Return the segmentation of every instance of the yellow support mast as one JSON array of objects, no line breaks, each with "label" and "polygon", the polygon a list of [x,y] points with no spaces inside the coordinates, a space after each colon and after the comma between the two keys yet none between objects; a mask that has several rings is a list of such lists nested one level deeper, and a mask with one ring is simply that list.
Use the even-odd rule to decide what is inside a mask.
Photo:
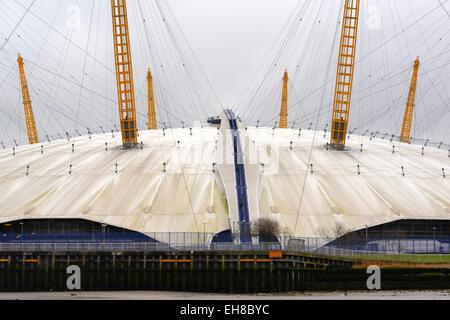
[{"label": "yellow support mast", "polygon": [[147,73],[148,93],[148,129],[151,130],[156,130],[157,128],[157,123],[156,110],[154,93],[153,88],[153,79],[151,71],[150,72],[150,68]]},{"label": "yellow support mast", "polygon": [[118,92],[118,97],[122,138],[124,148],[137,146],[138,131],[136,124],[136,116],[134,86],[130,38],[128,24],[126,0],[111,0],[114,43],[116,74],[116,80]]},{"label": "yellow support mast", "polygon": [[412,123],[414,113],[416,94],[417,85],[420,61],[418,56],[415,61],[413,71],[411,83],[405,111],[400,137],[400,141],[407,144],[410,140],[411,135]]},{"label": "yellow support mast", "polygon": [[280,118],[279,127],[285,130],[288,126],[288,83],[289,79],[288,72],[289,71],[285,70],[283,81],[282,96],[280,112]]},{"label": "yellow support mast", "polygon": [[356,53],[356,49],[360,8],[360,0],[345,0],[345,5],[342,23],[342,27],[338,63],[336,81],[334,98],[332,119],[331,140],[331,146],[339,150],[344,150],[345,146],[350,112],[352,91]]},{"label": "yellow support mast", "polygon": [[29,144],[35,144],[39,142],[37,131],[30,96],[25,73],[23,59],[19,53],[17,62],[19,69],[21,84],[22,93],[24,109],[25,116],[28,136]]}]

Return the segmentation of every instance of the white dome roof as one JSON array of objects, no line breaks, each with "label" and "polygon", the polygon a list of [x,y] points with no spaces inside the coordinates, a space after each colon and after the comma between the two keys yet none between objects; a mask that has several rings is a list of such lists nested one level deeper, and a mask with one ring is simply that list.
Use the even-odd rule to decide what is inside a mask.
[{"label": "white dome roof", "polygon": [[[0,151],[0,223],[23,219],[76,218],[89,220],[149,234],[159,232],[206,232],[215,234],[230,228],[230,222],[237,221],[233,164],[222,164],[219,160],[222,130],[214,128],[193,128],[193,134],[186,128],[153,131],[140,131],[140,140],[144,145],[144,149],[122,150],[120,134],[103,134],[44,143],[42,155],[40,144],[17,147],[13,156],[12,149]],[[331,234],[337,222],[350,231],[402,219],[450,219],[450,178],[444,178],[442,168],[450,174],[450,159],[446,150],[426,147],[422,156],[422,146],[352,135],[347,143],[349,150],[344,152],[326,149],[329,134],[303,130],[299,138],[298,130],[249,127],[240,131],[246,155],[246,168],[251,220],[267,216],[279,221],[283,230],[296,236],[309,237],[320,237]]]}]

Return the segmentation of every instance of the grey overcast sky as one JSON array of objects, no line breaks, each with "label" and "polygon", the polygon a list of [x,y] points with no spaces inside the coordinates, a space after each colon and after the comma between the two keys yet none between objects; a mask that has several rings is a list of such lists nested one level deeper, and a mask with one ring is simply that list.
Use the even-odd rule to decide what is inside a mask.
[{"label": "grey overcast sky", "polygon": [[[286,68],[290,74],[290,121],[303,128],[312,123],[322,130],[329,121],[343,1],[337,0],[129,0],[128,5],[134,69],[135,86],[140,129],[145,127],[146,99],[146,69],[150,67],[154,75],[159,121],[177,127],[182,122],[205,121],[208,116],[220,113],[223,107],[233,107],[246,124],[253,125],[258,121],[268,126],[273,126],[278,114],[282,74]],[[88,0],[1,0],[0,5],[0,91],[0,141],[12,146],[14,139],[23,144],[27,140],[16,60],[18,51],[23,54],[40,137],[78,131],[85,133],[87,128],[100,133],[100,126],[108,131],[118,122],[114,69],[110,1]],[[418,55],[422,60],[413,135],[422,138],[450,142],[450,37],[450,0],[362,0],[362,6],[351,122],[351,126],[367,130],[398,134],[404,110],[414,60]]]}]

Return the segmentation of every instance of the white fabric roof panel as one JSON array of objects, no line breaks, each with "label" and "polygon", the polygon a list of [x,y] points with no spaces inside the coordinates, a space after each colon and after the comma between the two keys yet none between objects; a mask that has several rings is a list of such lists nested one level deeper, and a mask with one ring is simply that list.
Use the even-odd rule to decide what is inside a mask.
[{"label": "white fabric roof panel", "polygon": [[[0,151],[0,222],[23,219],[44,218],[80,218],[108,224],[144,233],[167,232],[200,232],[217,233],[229,229],[227,202],[221,180],[212,170],[212,165],[216,160],[217,129],[209,128],[194,128],[192,137],[187,129],[166,130],[166,137],[162,131],[140,131],[140,138],[144,144],[144,149],[122,150],[120,134],[116,134],[114,138],[109,134],[75,138],[70,141],[62,140],[44,144],[43,153],[40,145],[18,147],[14,157],[11,150]],[[71,152],[73,143],[76,152]],[[29,165],[29,176],[25,175]],[[71,174],[69,175],[70,164],[72,164]],[[108,151],[104,148],[107,142]],[[118,171],[116,175],[116,162]]]},{"label": "white fabric roof panel", "polygon": [[[318,132],[303,130],[299,138],[297,130],[286,129],[256,128],[248,127],[247,132],[250,142],[247,147],[256,154],[257,163],[265,163],[264,171],[261,175],[259,205],[259,216],[268,216],[278,220],[289,233],[298,236],[313,237],[332,236],[337,223],[341,225],[348,231],[356,230],[401,219],[450,219],[450,177],[444,178],[442,168],[450,174],[450,161],[448,151],[430,147],[426,147],[422,156],[422,146],[406,144],[368,137],[352,136],[347,143],[349,150],[343,152],[327,149],[326,144],[329,140],[329,133]],[[293,148],[289,149],[291,140]],[[267,147],[271,150],[268,156]],[[402,165],[405,175],[402,174]],[[360,167],[358,176],[358,163]],[[278,155],[279,161],[275,159]]]}]

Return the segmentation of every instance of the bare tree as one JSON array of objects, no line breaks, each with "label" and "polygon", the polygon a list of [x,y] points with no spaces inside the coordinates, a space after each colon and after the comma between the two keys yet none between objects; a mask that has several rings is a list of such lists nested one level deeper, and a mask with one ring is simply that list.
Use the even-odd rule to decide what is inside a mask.
[{"label": "bare tree", "polygon": [[318,234],[323,238],[332,240],[335,239],[339,238],[344,235],[348,233],[349,231],[343,224],[339,222],[335,222],[335,225],[330,229],[326,229],[322,227],[321,226],[318,230]]},{"label": "bare tree", "polygon": [[259,236],[259,241],[262,242],[278,242],[278,239],[281,233],[281,229],[279,223],[276,221],[269,218],[259,218],[253,225],[253,232]]},{"label": "bare tree", "polygon": [[319,236],[321,238],[328,242],[329,241],[331,240],[331,232],[328,230],[322,227],[320,227],[317,229],[317,233]]},{"label": "bare tree", "polygon": [[333,236],[336,238],[338,238],[348,233],[349,231],[343,224],[339,222],[335,222],[335,225],[332,231],[333,231]]}]

